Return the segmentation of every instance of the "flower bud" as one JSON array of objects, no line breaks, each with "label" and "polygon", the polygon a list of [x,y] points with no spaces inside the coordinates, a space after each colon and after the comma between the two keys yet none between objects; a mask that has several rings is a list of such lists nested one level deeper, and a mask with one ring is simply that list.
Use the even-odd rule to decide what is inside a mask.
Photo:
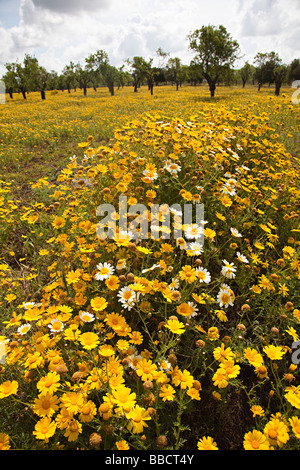
[{"label": "flower bud", "polygon": [[56,372],[60,375],[64,374],[68,372],[68,367],[66,365],[62,364],[60,366],[59,364],[56,368]]},{"label": "flower bud", "polygon": [[143,384],[143,388],[146,390],[151,390],[153,387],[153,382],[149,380],[146,380]]},{"label": "flower bud", "polygon": [[102,438],[100,434],[96,433],[92,433],[89,438],[89,442],[91,446],[96,448],[99,447],[102,441]]},{"label": "flower bud", "polygon": [[271,333],[274,335],[278,335],[279,333],[279,332],[278,328],[274,327],[271,328]]},{"label": "flower bud", "polygon": [[163,435],[159,435],[161,436],[158,436],[157,441],[157,445],[160,447],[166,447],[168,443],[167,437]]}]

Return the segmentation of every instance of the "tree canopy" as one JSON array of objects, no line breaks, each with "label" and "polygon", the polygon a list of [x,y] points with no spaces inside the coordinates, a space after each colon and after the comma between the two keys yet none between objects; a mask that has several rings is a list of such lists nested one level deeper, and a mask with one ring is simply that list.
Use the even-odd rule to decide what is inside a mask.
[{"label": "tree canopy", "polygon": [[87,96],[87,89],[92,86],[96,92],[99,86],[106,86],[113,97],[116,86],[121,87],[131,85],[136,93],[141,85],[146,84],[152,95],[155,84],[171,82],[178,90],[182,83],[187,82],[193,85],[201,84],[205,79],[209,87],[211,98],[215,96],[216,87],[221,82],[227,85],[241,80],[243,88],[250,81],[258,84],[258,90],[265,84],[275,84],[275,94],[279,95],[281,86],[284,81],[290,84],[300,80],[300,58],[295,58],[289,65],[283,64],[277,52],[272,51],[268,53],[257,52],[252,65],[247,61],[239,69],[235,69],[236,60],[241,58],[239,44],[230,34],[223,25],[216,26],[208,25],[195,30],[187,36],[189,49],[195,52],[194,58],[187,64],[183,64],[180,56],[170,57],[170,53],[165,51],[160,46],[156,51],[156,66],[155,59],[138,56],[126,59],[122,65],[118,67],[111,64],[107,52],[101,49],[89,54],[82,62],[76,64],[72,61],[63,68],[60,74],[55,71],[48,71],[38,63],[38,59],[26,53],[22,63],[18,60],[5,64],[6,72],[3,77],[6,89],[12,99],[14,93],[21,93],[25,100],[29,91],[39,91],[43,100],[46,96],[44,91],[54,89],[63,91],[67,89],[69,93],[79,87]]},{"label": "tree canopy", "polygon": [[188,36],[190,49],[196,52],[196,56],[194,61],[200,65],[203,77],[207,80],[212,97],[214,96],[217,82],[221,75],[223,73],[231,67],[239,56],[239,45],[237,41],[232,39],[231,35],[227,31],[225,27],[221,25],[218,27],[210,25],[196,30]]}]

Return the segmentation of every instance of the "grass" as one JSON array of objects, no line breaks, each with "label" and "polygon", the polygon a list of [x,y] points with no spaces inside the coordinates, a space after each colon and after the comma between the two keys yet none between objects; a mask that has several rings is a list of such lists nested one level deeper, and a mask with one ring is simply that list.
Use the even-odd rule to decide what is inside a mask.
[{"label": "grass", "polygon": [[[119,89],[112,98],[106,89],[89,90],[86,98],[82,92],[47,92],[46,102],[32,92],[26,101],[17,95],[0,108],[0,161],[2,170],[0,186],[0,340],[5,341],[7,356],[0,370],[0,447],[16,449],[164,449],[169,450],[215,448],[232,451],[253,448],[297,449],[299,441],[299,377],[297,365],[292,362],[292,342],[299,337],[300,307],[299,196],[299,107],[291,102],[292,89],[284,88],[280,97],[275,97],[271,88],[218,87],[216,98],[211,101],[207,87],[183,87],[177,92],[174,87],[156,87],[152,97],[145,87],[136,94],[131,88]],[[105,202],[116,207],[120,196],[126,194],[129,206],[141,202],[148,210],[155,204],[205,204],[204,252],[189,247],[188,226],[182,239],[167,236],[167,225],[159,238],[126,241],[115,239],[99,240],[96,231],[99,223],[96,208]],[[44,381],[50,382],[53,373],[58,381],[45,399]],[[99,278],[102,263],[108,263],[114,272]],[[175,173],[170,172],[169,161],[173,162]]]},{"label": "grass", "polygon": [[[184,87],[177,92],[174,87],[156,87],[154,96],[150,95],[146,87],[142,87],[137,94],[130,87],[116,90],[116,96],[110,97],[105,87],[96,92],[92,89],[88,89],[88,96],[84,97],[81,90],[66,92],[48,92],[46,101],[42,101],[38,93],[30,93],[26,101],[19,95],[14,95],[13,101],[8,97],[5,105],[1,107],[0,136],[0,162],[6,180],[14,183],[15,190],[19,187],[21,194],[28,182],[44,175],[54,178],[56,174],[77,151],[77,141],[83,140],[89,135],[93,135],[97,142],[106,141],[114,136],[114,130],[133,118],[147,112],[160,114],[169,118],[180,115],[184,118],[197,113],[203,103],[213,107],[219,104],[231,108],[238,107],[242,104],[250,104],[254,110],[266,105],[265,111],[281,141],[285,144],[288,151],[296,155],[299,151],[299,133],[297,129],[300,114],[290,113],[286,100],[276,99],[269,88],[263,88],[259,94],[253,86],[243,90],[237,87],[227,88],[220,87],[215,98],[211,100],[207,88],[203,87]],[[291,96],[292,92],[289,88],[282,90],[287,96]]]}]

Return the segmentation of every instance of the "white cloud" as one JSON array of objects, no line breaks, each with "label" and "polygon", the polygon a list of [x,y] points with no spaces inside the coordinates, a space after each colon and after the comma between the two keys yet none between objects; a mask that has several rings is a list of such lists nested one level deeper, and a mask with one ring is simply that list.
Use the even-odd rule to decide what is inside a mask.
[{"label": "white cloud", "polygon": [[248,6],[242,19],[241,26],[241,35],[242,37],[270,36],[277,35],[281,33],[284,27],[282,21],[282,11],[278,0],[255,0],[251,2],[248,2]]},{"label": "white cloud", "polygon": [[276,51],[285,63],[289,63],[293,58],[300,57],[300,35],[298,23],[300,4],[297,0],[251,0],[246,2],[239,0],[240,12],[240,25],[238,29],[238,34],[244,46],[244,50],[248,53],[267,52]]},{"label": "white cloud", "polygon": [[91,14],[93,11],[107,7],[109,4],[109,0],[62,0],[32,0],[35,7],[50,10],[56,12],[71,14],[77,14],[78,12],[85,11]]},{"label": "white cloud", "polygon": [[[298,23],[300,0],[226,0],[212,0],[200,0],[119,0],[20,0],[19,15],[15,14],[16,22],[12,27],[0,26],[0,77],[5,71],[4,63],[23,59],[25,53],[34,54],[47,69],[61,71],[63,67],[71,61],[84,63],[85,56],[99,49],[104,49],[108,54],[112,64],[118,66],[123,65],[125,59],[138,55],[156,58],[156,51],[159,47],[170,53],[170,57],[179,56],[187,65],[194,55],[188,48],[187,34],[205,24],[224,25],[234,38],[238,40],[245,56],[243,60],[252,61],[257,52],[267,52],[274,49],[287,62],[300,55],[299,47],[300,41]],[[3,17],[7,14],[7,0],[5,10],[0,10]],[[11,8],[15,7],[15,0],[11,0]]]}]

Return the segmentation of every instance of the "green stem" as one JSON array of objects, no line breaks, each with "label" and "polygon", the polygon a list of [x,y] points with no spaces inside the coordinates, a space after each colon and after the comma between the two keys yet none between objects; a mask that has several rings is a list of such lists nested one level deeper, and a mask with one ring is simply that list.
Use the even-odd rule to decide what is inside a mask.
[{"label": "green stem", "polygon": [[179,395],[179,407],[177,417],[177,422],[176,424],[178,428],[176,438],[175,446],[175,450],[178,450],[179,448],[179,443],[181,428],[181,418],[183,410],[183,400],[184,392],[181,388]]}]

